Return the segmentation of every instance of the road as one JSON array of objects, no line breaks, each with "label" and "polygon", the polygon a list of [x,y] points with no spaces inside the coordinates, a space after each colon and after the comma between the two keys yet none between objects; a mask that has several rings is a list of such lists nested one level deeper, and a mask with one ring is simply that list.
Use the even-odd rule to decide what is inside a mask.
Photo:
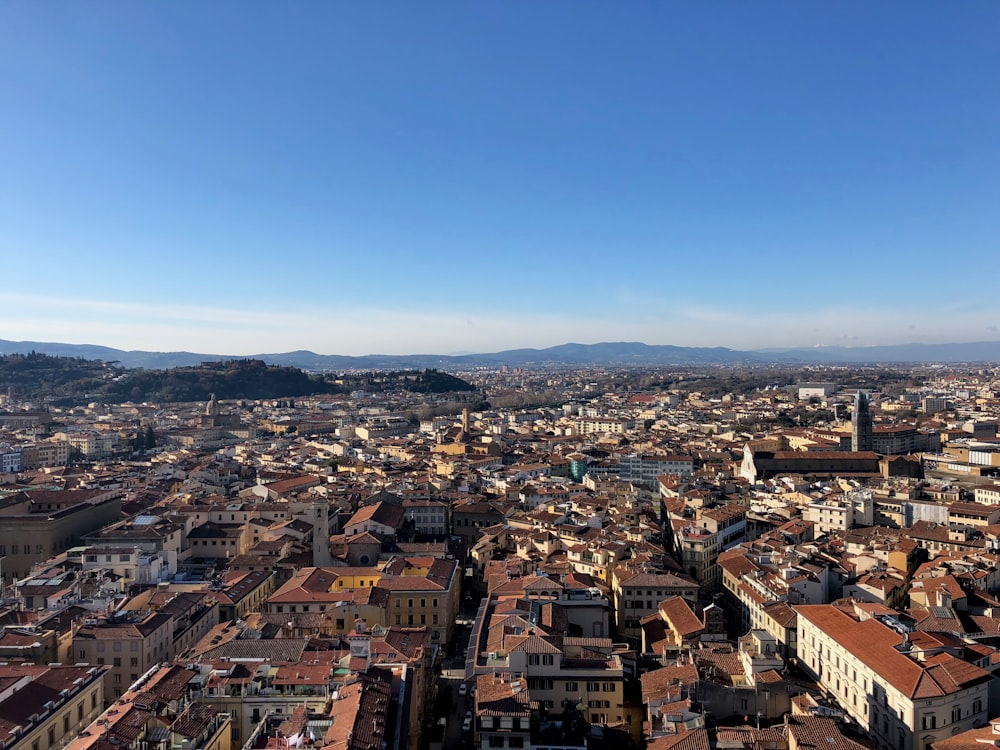
[{"label": "road", "polygon": [[[454,631],[453,646],[449,648],[449,658],[445,659],[439,681],[439,691],[449,691],[451,711],[447,717],[448,724],[443,743],[443,750],[461,750],[471,744],[471,732],[463,734],[462,725],[466,711],[474,709],[473,702],[468,694],[464,696],[459,696],[459,685],[465,680],[465,659],[472,628],[468,625],[461,625]],[[467,603],[462,615],[462,623],[475,616],[475,608],[471,603]]]}]

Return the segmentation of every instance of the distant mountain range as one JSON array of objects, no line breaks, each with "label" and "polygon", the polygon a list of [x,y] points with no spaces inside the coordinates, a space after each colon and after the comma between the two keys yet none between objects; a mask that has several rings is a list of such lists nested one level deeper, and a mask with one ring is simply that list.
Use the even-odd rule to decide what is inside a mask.
[{"label": "distant mountain range", "polygon": [[126,351],[103,346],[25,341],[19,342],[0,340],[0,354],[37,352],[55,356],[78,357],[113,362],[129,368],[164,369],[197,365],[202,362],[244,359],[258,359],[273,365],[291,366],[312,372],[380,369],[389,370],[434,368],[451,370],[482,366],[506,365],[516,367],[616,365],[620,366],[782,364],[1000,362],[1000,341],[967,343],[916,344],[864,347],[827,347],[742,351],[719,347],[684,347],[627,342],[585,344],[569,343],[542,349],[515,349],[492,353],[452,355],[415,354],[411,355],[371,355],[359,356],[323,355],[305,350],[291,352],[242,356],[177,352]]}]

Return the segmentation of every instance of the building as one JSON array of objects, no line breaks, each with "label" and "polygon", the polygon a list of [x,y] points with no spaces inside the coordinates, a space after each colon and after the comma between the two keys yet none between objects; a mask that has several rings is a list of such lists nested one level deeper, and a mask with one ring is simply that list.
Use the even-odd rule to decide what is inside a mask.
[{"label": "building", "polygon": [[856,452],[874,450],[872,417],[868,395],[859,389],[856,394],[852,416],[851,451]]},{"label": "building", "polygon": [[874,521],[874,504],[872,492],[864,490],[817,499],[804,507],[801,518],[815,524],[814,532],[817,536],[833,532],[844,531],[859,526],[872,526]]},{"label": "building", "polygon": [[659,476],[669,474],[675,474],[681,476],[691,476],[694,471],[694,460],[691,456],[646,454],[628,454],[619,459],[619,478],[624,481],[635,482],[651,487],[655,487]]},{"label": "building", "polygon": [[0,746],[7,750],[57,750],[63,747],[94,720],[104,708],[103,678],[106,668],[83,665],[69,666],[54,664],[47,666],[23,665],[0,665]]},{"label": "building", "polygon": [[647,616],[657,614],[660,601],[675,596],[680,596],[693,605],[697,602],[699,586],[697,582],[668,572],[635,571],[623,565],[615,569],[612,589],[618,621],[618,633],[632,643],[639,644],[641,640],[641,620]]},{"label": "building", "polygon": [[14,447],[5,443],[0,443],[0,474],[7,473],[17,473],[23,471],[23,449]]},{"label": "building", "polygon": [[104,692],[105,698],[109,702],[122,696],[126,689],[154,665],[174,658],[174,617],[169,613],[152,613],[144,616],[140,613],[125,612],[110,618],[88,618],[73,627],[71,656],[79,663],[93,664],[111,667],[104,674],[105,688]]},{"label": "building", "polygon": [[475,703],[474,747],[480,750],[493,750],[527,748],[532,748],[530,731],[532,711],[532,700],[527,689],[526,680],[506,674],[482,674],[477,677]]},{"label": "building", "polygon": [[231,750],[233,737],[233,723],[229,715],[194,699],[200,691],[197,671],[175,666],[165,666],[149,671],[133,684],[127,692],[73,738],[67,747],[71,750],[108,750],[115,747],[124,750],[171,750],[178,747],[187,750]]},{"label": "building", "polygon": [[685,572],[707,590],[714,591],[722,585],[721,572],[717,563],[719,553],[745,541],[747,537],[746,507],[734,503],[705,509],[694,509],[694,517],[674,520],[674,546]]},{"label": "building", "polygon": [[70,446],[68,442],[62,441],[48,441],[26,445],[22,449],[23,469],[28,471],[48,467],[59,467],[64,466],[68,463],[70,454]]},{"label": "building", "polygon": [[869,735],[881,750],[930,750],[931,744],[985,723],[987,719],[989,672],[964,659],[963,645],[937,640],[931,633],[913,633],[892,617],[872,617],[860,609],[848,611],[833,605],[806,605],[794,607],[798,617],[798,663]]},{"label": "building", "polygon": [[406,520],[412,523],[417,534],[432,536],[443,536],[449,533],[449,508],[447,504],[439,501],[427,498],[423,499],[414,499],[408,498],[403,500],[403,506]]},{"label": "building", "polygon": [[0,572],[0,582],[10,582],[28,575],[34,565],[79,544],[83,535],[118,519],[121,511],[120,491],[88,490],[63,490],[59,491],[27,490],[0,499],[0,558],[4,558]]}]

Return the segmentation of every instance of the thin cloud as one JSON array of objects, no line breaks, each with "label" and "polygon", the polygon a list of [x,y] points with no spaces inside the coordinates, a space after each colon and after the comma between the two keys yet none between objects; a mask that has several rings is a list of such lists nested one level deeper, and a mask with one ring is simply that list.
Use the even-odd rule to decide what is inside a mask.
[{"label": "thin cloud", "polygon": [[[955,332],[981,330],[983,313],[957,312],[930,314],[923,311],[828,308],[754,311],[707,305],[672,309],[663,307],[654,314],[636,315],[612,305],[596,305],[583,314],[570,307],[564,312],[542,314],[518,310],[394,309],[338,305],[283,308],[180,305],[63,298],[4,293],[5,314],[0,321],[0,338],[99,344],[123,349],[172,350],[241,355],[308,349],[325,354],[400,354],[457,351],[486,352],[525,347],[539,348],[568,342],[631,341],[692,346],[726,346],[737,349],[810,346],[819,331],[840,331],[838,341],[855,346],[914,341],[914,325],[919,328],[918,340],[932,342],[971,340]],[[996,324],[984,327],[994,333]]]}]

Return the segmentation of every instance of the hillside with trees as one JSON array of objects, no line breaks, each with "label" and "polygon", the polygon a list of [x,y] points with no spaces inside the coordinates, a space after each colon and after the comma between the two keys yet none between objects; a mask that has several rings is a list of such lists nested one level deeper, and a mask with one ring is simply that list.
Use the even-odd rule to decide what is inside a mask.
[{"label": "hillside with trees", "polygon": [[199,366],[174,368],[169,370],[123,369],[112,363],[76,358],[56,357],[32,353],[0,356],[0,391],[12,391],[20,398],[47,402],[59,406],[70,406],[93,401],[108,403],[141,402],[186,402],[207,400],[213,392],[220,399],[258,400],[328,394],[344,394],[359,390],[372,393],[406,390],[415,393],[438,393],[475,391],[474,386],[459,378],[434,370],[318,376],[310,375],[295,367],[268,365],[260,360],[250,359],[203,363]]}]

